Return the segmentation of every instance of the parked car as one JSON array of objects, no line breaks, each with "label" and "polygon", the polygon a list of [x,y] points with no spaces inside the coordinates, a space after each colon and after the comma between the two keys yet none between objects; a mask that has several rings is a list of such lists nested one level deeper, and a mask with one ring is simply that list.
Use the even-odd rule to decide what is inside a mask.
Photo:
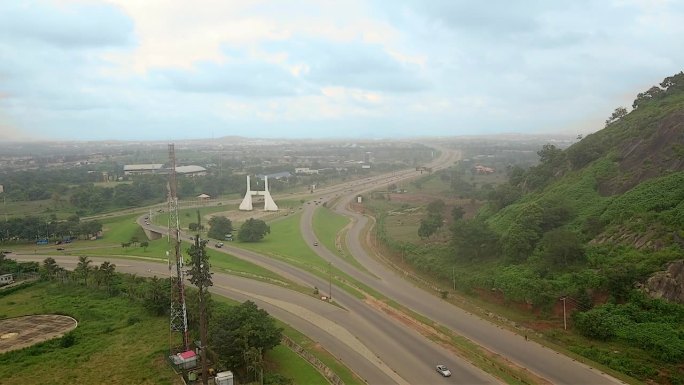
[{"label": "parked car", "polygon": [[449,369],[444,365],[437,365],[436,367],[436,371],[442,375],[444,377],[450,377],[451,375],[451,373]]},{"label": "parked car", "polygon": [[220,248],[225,244],[222,242],[217,242],[215,245],[215,247]]}]

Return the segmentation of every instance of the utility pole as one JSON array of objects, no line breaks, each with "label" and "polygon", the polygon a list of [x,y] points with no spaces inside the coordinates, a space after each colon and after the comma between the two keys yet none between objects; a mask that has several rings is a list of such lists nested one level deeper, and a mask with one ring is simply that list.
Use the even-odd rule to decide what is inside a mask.
[{"label": "utility pole", "polygon": [[564,326],[564,330],[567,330],[566,313],[566,298],[565,296],[560,298],[563,303],[563,316]]},{"label": "utility pole", "polygon": [[331,302],[332,300],[332,263],[333,262],[329,261],[329,298]]}]

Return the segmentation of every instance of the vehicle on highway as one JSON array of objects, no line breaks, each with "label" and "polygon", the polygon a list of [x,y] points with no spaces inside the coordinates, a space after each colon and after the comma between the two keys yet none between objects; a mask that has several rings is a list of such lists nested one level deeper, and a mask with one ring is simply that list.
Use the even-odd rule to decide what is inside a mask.
[{"label": "vehicle on highway", "polygon": [[65,248],[63,247],[59,247],[57,248],[56,249],[56,250],[61,251],[65,250]]},{"label": "vehicle on highway", "polygon": [[314,242],[313,243],[314,246],[318,246],[318,242],[316,241]]},{"label": "vehicle on highway", "polygon": [[442,375],[444,377],[450,377],[451,375],[451,373],[449,369],[444,365],[437,365],[436,367],[436,371]]}]

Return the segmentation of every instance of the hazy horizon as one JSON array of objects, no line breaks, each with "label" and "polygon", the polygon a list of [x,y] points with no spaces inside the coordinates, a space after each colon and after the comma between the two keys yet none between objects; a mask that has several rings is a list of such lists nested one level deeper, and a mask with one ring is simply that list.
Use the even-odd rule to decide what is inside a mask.
[{"label": "hazy horizon", "polygon": [[309,1],[292,3],[209,0],[198,6],[181,1],[91,0],[46,0],[0,3],[0,136],[5,141],[174,141],[232,136],[275,139],[358,139],[440,137],[519,134],[572,136],[596,132],[617,106],[629,107],[637,94],[682,70],[684,38],[684,4],[667,1],[617,0],[609,2],[578,1],[567,4],[537,1],[517,5],[502,1],[473,4],[463,1],[349,1],[344,3]]}]

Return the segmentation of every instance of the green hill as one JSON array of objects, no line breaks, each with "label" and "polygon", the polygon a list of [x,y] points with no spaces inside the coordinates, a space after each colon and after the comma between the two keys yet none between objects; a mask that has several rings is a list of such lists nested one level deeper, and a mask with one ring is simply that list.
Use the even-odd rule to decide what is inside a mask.
[{"label": "green hill", "polygon": [[547,145],[540,152],[541,164],[512,176],[507,188],[518,189],[523,197],[500,210],[490,207],[486,222],[502,239],[502,254],[511,262],[543,262],[545,256],[544,239],[551,231],[562,229],[577,236],[581,243],[585,243],[587,254],[596,254],[604,246],[610,248],[599,253],[604,257],[600,264],[596,259],[577,257],[577,267],[603,268],[604,278],[609,278],[614,268],[624,268],[623,258],[607,258],[615,248],[624,248],[623,254],[637,253],[639,268],[634,278],[644,280],[648,274],[663,268],[662,263],[672,259],[682,258],[681,251],[684,222],[684,72],[663,80],[660,87],[653,87],[647,92],[639,94],[631,112],[619,107],[607,122],[604,129],[588,136],[564,151]]},{"label": "green hill", "polygon": [[[457,222],[454,226],[451,254],[470,277],[462,286],[467,289],[489,289],[501,294],[507,300],[526,304],[545,311],[552,319],[559,298],[564,298],[572,315],[571,329],[588,340],[578,340],[567,335],[557,338],[568,348],[636,378],[664,383],[684,383],[684,369],[676,364],[684,361],[684,275],[681,261],[684,257],[684,73],[678,73],[636,97],[631,113],[620,106],[607,121],[605,128],[584,138],[564,151],[548,144],[539,151],[540,163],[526,170],[513,168],[508,183],[498,186],[487,205],[474,220]],[[497,248],[488,247],[484,258],[474,259],[471,252],[481,239],[464,239],[457,235],[472,227],[470,222],[484,223],[495,235]]]},{"label": "green hill", "polygon": [[[638,95],[630,111],[621,106],[611,115],[603,129],[585,137],[564,150],[548,144],[539,151],[540,163],[529,168],[513,167],[508,170],[508,182],[496,185],[468,183],[465,166],[459,165],[427,177],[422,183],[439,184],[431,198],[448,202],[441,212],[457,214],[450,218],[439,215],[438,223],[452,223],[409,243],[389,228],[430,220],[427,208],[412,208],[409,203],[370,199],[366,202],[378,216],[376,232],[379,240],[396,254],[400,264],[409,263],[429,279],[441,280],[443,286],[473,294],[490,302],[490,306],[514,320],[516,325],[535,330],[561,346],[637,379],[659,383],[684,384],[684,267],[684,73],[679,73]],[[473,210],[484,198],[484,204],[473,217]],[[569,316],[564,330],[564,308]]]}]

